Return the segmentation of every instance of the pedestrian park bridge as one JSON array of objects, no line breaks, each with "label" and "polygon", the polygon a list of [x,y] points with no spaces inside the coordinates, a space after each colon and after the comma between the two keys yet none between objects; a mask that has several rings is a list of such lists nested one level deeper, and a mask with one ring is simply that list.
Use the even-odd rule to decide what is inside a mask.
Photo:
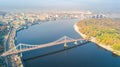
[{"label": "pedestrian park bridge", "polygon": [[74,39],[67,36],[64,36],[55,41],[45,44],[36,45],[24,44],[21,43],[9,50],[5,52],[1,55],[3,57],[17,54],[27,51],[38,49],[52,46],[64,44],[64,47],[67,48],[68,47],[67,43],[72,42],[74,42],[75,45],[79,44],[78,43],[79,40],[81,44],[82,42],[83,44],[83,40],[84,42],[88,40],[82,38]]}]

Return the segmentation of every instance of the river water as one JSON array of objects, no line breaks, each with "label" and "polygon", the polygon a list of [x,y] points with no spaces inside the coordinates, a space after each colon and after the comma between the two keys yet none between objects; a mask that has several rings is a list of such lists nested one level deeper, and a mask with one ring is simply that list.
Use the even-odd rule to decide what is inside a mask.
[{"label": "river water", "polygon": [[[23,58],[22,56],[24,66],[27,67],[120,67],[120,57],[119,57],[104,49],[99,47],[93,43],[91,42],[68,50],[62,51],[56,53],[52,53],[51,52],[52,52],[63,49],[63,44],[56,46],[44,48],[31,51],[25,52],[23,54]],[[80,38],[80,36],[74,29],[73,25],[80,20],[76,19],[68,19],[66,20],[62,20],[52,21],[44,22],[44,23],[31,26],[27,29],[22,30],[18,32],[17,33],[16,40],[16,44],[22,43],[34,45],[35,44],[43,44],[51,42],[56,40],[65,35],[74,38]],[[73,43],[69,43],[69,46],[73,45]],[[43,55],[46,54],[48,55]],[[51,53],[50,54],[47,53]]]}]

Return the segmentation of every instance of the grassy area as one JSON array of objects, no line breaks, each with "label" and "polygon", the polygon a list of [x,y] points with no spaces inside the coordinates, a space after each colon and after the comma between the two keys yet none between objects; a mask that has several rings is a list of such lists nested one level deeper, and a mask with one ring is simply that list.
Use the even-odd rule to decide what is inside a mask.
[{"label": "grassy area", "polygon": [[105,18],[103,19],[86,19],[81,21],[77,24],[80,28],[80,31],[84,34],[86,34],[88,39],[92,37],[95,37],[97,40],[97,42],[107,45],[111,46],[114,50],[120,50],[120,22],[115,22],[114,20]]}]

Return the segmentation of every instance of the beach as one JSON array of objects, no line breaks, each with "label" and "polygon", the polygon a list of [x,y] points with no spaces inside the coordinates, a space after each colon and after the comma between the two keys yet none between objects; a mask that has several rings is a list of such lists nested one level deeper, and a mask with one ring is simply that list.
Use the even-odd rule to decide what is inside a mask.
[{"label": "beach", "polygon": [[[111,46],[110,46],[103,44],[97,42],[95,38],[94,38],[89,41],[96,43],[96,45],[97,45],[113,53],[119,56],[120,56],[120,51],[112,49]],[[83,38],[87,38],[85,37],[87,36],[80,31],[80,27],[77,26],[77,23],[75,23],[74,26],[75,31],[80,34]]]}]

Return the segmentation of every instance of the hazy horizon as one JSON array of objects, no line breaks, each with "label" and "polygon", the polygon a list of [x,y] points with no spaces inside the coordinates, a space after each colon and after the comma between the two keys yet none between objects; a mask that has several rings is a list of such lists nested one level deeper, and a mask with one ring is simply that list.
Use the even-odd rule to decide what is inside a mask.
[{"label": "hazy horizon", "polygon": [[107,11],[105,12],[112,12],[110,11],[116,12],[120,12],[120,6],[119,8],[120,4],[120,1],[118,0],[114,1],[116,0],[0,0],[0,10],[12,10],[16,9],[17,10],[25,10],[29,9],[36,10],[87,10],[94,11],[98,12],[97,11],[103,12]]}]

